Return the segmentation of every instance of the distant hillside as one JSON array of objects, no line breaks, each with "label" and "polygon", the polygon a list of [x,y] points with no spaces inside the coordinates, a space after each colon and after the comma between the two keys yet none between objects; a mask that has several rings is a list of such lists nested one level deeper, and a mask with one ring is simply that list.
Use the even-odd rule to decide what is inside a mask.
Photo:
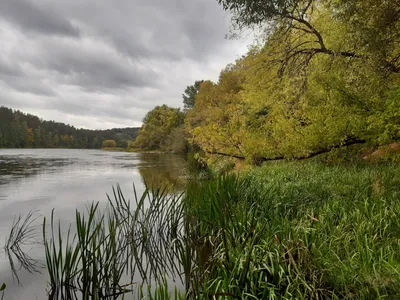
[{"label": "distant hillside", "polygon": [[118,147],[126,148],[128,141],[134,141],[140,129],[141,128],[119,128],[104,130],[96,130],[78,129],[73,126],[67,125],[63,123],[52,121],[45,121],[36,116],[1,106],[0,109],[0,148],[80,148],[97,149],[101,148],[103,141],[111,139],[116,141]]}]

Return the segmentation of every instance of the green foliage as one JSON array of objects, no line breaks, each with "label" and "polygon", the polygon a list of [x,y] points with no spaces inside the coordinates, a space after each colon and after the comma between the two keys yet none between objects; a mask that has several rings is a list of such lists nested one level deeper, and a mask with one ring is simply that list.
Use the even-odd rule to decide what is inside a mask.
[{"label": "green foliage", "polygon": [[240,179],[232,175],[190,186],[185,199],[197,221],[202,248],[210,243],[211,250],[200,272],[205,275],[203,295],[210,298],[222,295],[240,299],[372,299],[397,298],[400,293],[400,286],[397,279],[400,268],[398,256],[399,246],[397,237],[400,230],[398,219],[400,208],[398,201],[398,166],[392,165],[347,167],[343,166],[330,167],[324,164],[310,163],[285,163],[269,164],[262,168],[255,169]]},{"label": "green foliage", "polygon": [[182,94],[184,106],[184,109],[187,110],[193,108],[195,104],[196,97],[199,91],[200,86],[203,81],[203,80],[199,81],[195,81],[194,85],[190,86],[186,86],[188,87],[186,88],[184,94]]},{"label": "green foliage", "polygon": [[234,19],[241,28],[256,25],[264,26],[267,21],[267,33],[263,42],[251,48],[247,54],[222,71],[218,83],[205,81],[200,85],[194,108],[188,111],[185,124],[190,134],[189,142],[198,145],[208,153],[243,158],[250,162],[279,158],[284,159],[306,158],[356,143],[366,143],[370,145],[383,145],[400,139],[399,107],[400,66],[399,54],[400,30],[400,14],[394,13],[400,9],[398,1],[348,1],[335,0],[313,1],[282,1],[220,0],[223,8],[234,13]]}]

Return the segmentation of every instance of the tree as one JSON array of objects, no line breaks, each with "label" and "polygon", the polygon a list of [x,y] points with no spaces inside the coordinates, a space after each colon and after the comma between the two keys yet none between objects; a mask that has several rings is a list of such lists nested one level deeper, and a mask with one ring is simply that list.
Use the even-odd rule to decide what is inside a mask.
[{"label": "tree", "polygon": [[27,128],[28,140],[28,147],[32,147],[33,146],[35,142],[34,135],[32,128]]},{"label": "tree", "polygon": [[[270,34],[267,39],[276,39],[282,44],[287,44],[280,58],[275,58],[274,62],[281,65],[280,74],[288,67],[292,67],[296,69],[308,67],[310,61],[318,55],[326,55],[332,58],[338,57],[358,59],[364,62],[375,62],[376,67],[388,73],[400,73],[400,59],[399,52],[393,48],[400,42],[400,1],[350,0],[266,0],[262,1],[246,0],[216,0],[222,5],[224,9],[233,13],[233,22],[240,29],[268,24]],[[332,17],[328,21],[336,25],[339,29],[345,27],[347,33],[339,38],[340,43],[333,43],[329,39],[329,35],[322,29],[320,19],[327,14]]]},{"label": "tree", "polygon": [[166,104],[161,106],[156,106],[154,109],[147,113],[143,120],[143,125],[135,141],[135,146],[144,149],[160,149],[165,150],[165,149],[169,136],[174,129],[183,126],[184,122],[184,114],[177,108],[168,107]]},{"label": "tree", "polygon": [[185,90],[184,94],[182,94],[184,106],[184,109],[187,110],[193,108],[195,104],[196,97],[199,91],[200,86],[203,81],[203,80],[199,81],[195,81],[194,85],[188,86],[187,87]]},{"label": "tree", "polygon": [[105,140],[104,142],[103,140],[102,147],[105,148],[116,148],[117,145],[115,141],[113,140]]}]

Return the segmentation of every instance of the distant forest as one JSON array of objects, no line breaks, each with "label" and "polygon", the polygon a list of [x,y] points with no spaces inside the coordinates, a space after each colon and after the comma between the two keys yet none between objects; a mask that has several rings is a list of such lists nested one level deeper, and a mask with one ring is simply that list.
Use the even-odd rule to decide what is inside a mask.
[{"label": "distant forest", "polygon": [[0,107],[0,148],[69,148],[92,149],[101,149],[103,140],[115,140],[117,147],[126,148],[129,141],[135,140],[140,128],[118,128],[106,130],[96,130],[78,129],[73,126],[53,121],[45,121],[34,115],[24,113],[20,111],[4,107]]}]

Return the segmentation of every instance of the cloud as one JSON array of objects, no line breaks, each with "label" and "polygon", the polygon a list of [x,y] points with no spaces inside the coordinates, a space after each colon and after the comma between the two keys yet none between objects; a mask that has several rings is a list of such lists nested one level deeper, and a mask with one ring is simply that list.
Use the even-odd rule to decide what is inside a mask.
[{"label": "cloud", "polygon": [[140,123],[145,113],[156,105],[165,104],[177,107],[182,106],[181,95],[186,86],[199,79],[217,80],[219,71],[246,51],[249,40],[232,41],[223,39],[228,32],[230,17],[217,5],[217,0],[0,0],[0,38],[2,42],[2,51],[0,55],[0,83],[2,90],[0,104],[38,115],[45,119],[51,119],[89,128],[99,128],[129,126]]},{"label": "cloud", "polygon": [[47,6],[43,5],[36,5],[30,1],[18,0],[2,0],[0,3],[0,12],[1,17],[21,28],[22,30],[47,35],[61,35],[78,37],[80,33],[78,29],[68,20],[62,17],[62,15],[56,11],[51,9]]}]

